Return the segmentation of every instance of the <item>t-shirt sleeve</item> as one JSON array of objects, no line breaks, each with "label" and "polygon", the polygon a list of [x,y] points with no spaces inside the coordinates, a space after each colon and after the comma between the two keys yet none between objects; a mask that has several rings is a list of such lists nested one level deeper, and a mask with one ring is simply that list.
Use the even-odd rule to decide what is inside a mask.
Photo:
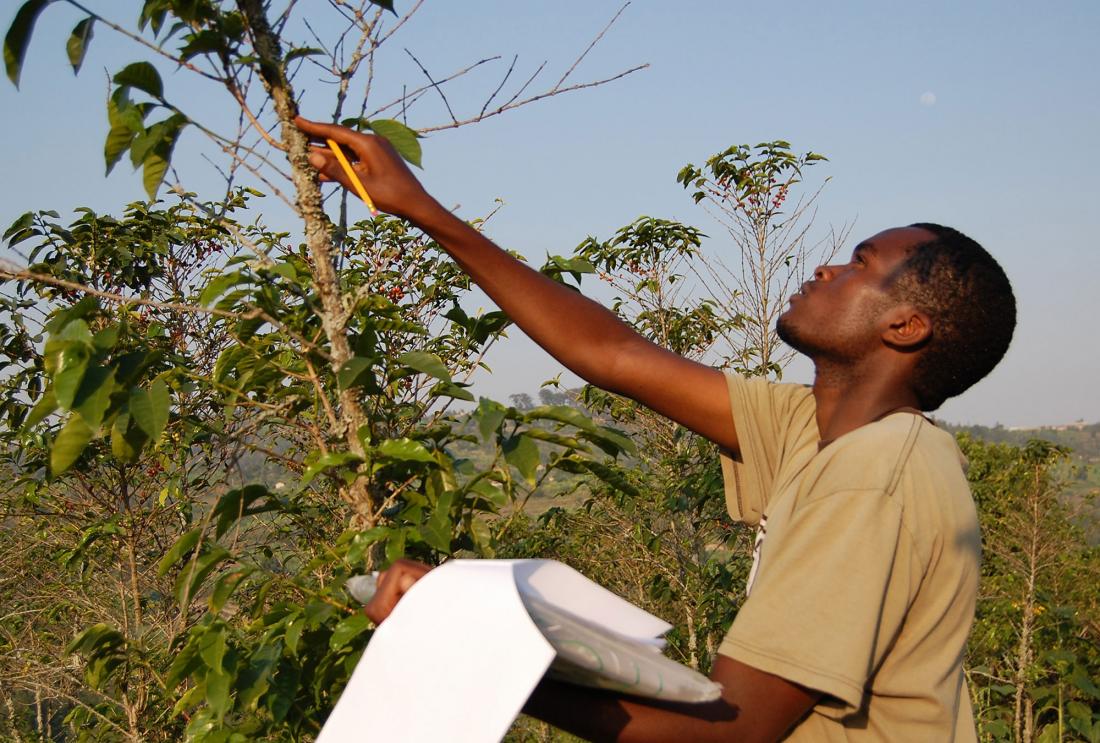
[{"label": "t-shirt sleeve", "polygon": [[765,510],[783,456],[817,438],[815,410],[811,389],[801,385],[771,383],[759,378],[748,378],[732,373],[726,373],[729,400],[740,449],[739,455],[721,454],[721,462],[727,508],[732,519],[756,526]]},{"label": "t-shirt sleeve", "polygon": [[719,653],[832,697],[817,708],[840,718],[860,708],[865,687],[904,620],[905,604],[888,596],[893,574],[907,575],[913,546],[904,527],[900,507],[880,490],[849,490],[818,497],[802,505],[792,517],[778,543],[766,544],[757,581],[719,649]]}]

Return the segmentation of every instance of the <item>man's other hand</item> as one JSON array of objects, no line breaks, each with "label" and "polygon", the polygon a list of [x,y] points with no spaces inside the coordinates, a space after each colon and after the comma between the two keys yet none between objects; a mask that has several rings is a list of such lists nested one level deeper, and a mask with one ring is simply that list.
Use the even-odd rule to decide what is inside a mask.
[{"label": "man's other hand", "polygon": [[383,622],[390,614],[400,600],[417,581],[433,568],[417,561],[402,559],[393,563],[390,568],[380,573],[376,592],[374,596],[364,607],[365,613],[377,624]]}]

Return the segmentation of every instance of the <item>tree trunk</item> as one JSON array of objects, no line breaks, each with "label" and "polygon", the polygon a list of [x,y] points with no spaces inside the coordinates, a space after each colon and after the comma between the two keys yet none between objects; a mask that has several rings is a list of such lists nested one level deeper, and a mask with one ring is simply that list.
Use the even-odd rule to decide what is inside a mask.
[{"label": "tree trunk", "polygon": [[[271,99],[281,125],[281,139],[286,148],[296,195],[298,213],[303,222],[306,241],[312,260],[312,275],[314,286],[322,305],[321,321],[330,349],[332,370],[335,374],[352,356],[346,328],[346,311],[334,262],[333,225],[324,211],[321,192],[315,170],[308,162],[308,138],[292,123],[298,112],[291,85],[287,79],[279,41],[269,24],[262,0],[239,0],[238,4],[253,40],[254,48],[260,60],[262,82]],[[365,452],[357,432],[368,421],[354,390],[345,390],[339,393],[341,433],[350,451],[362,456]],[[374,525],[377,500],[369,491],[365,477],[360,477],[341,494],[352,508],[352,525],[364,528]]]},{"label": "tree trunk", "polygon": [[1014,729],[1016,740],[1022,743],[1031,743],[1034,736],[1032,713],[1033,701],[1026,692],[1026,688],[1030,669],[1033,661],[1033,649],[1032,644],[1034,629],[1036,593],[1042,535],[1040,531],[1041,515],[1041,483],[1037,480],[1029,498],[1030,532],[1028,536],[1027,557],[1026,591],[1023,602],[1020,634],[1016,658],[1014,721]]}]

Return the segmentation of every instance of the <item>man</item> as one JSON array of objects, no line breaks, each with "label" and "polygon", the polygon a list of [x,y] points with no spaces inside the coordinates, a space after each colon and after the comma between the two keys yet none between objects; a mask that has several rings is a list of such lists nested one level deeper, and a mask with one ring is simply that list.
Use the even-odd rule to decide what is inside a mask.
[{"label": "man", "polygon": [[[961,665],[965,641],[973,619],[980,555],[977,519],[963,471],[964,462],[953,440],[922,416],[988,374],[1008,348],[1015,322],[1015,302],[1004,272],[980,246],[953,230],[928,223],[886,230],[857,245],[849,263],[820,267],[795,296],[777,324],[782,339],[814,360],[816,374],[812,389],[729,376],[660,348],[633,331],[610,311],[515,260],[432,199],[383,139],[300,119],[299,127],[313,138],[331,137],[358,155],[357,172],[378,207],[412,222],[434,238],[519,327],[568,368],[599,387],[628,396],[717,443],[722,448],[727,500],[732,517],[763,527],[748,597],[720,648],[711,676],[724,688],[722,700],[701,706],[660,704],[543,681],[525,711],[591,740],[886,741],[975,740],[975,731]],[[404,561],[387,570],[367,613],[380,622],[427,567]],[[330,153],[318,147],[310,157],[323,179],[350,184]]]}]

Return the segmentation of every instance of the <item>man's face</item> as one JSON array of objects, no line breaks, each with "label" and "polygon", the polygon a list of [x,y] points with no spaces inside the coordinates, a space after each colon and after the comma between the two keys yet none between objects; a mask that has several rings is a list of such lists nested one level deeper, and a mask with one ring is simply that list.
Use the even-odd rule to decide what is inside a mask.
[{"label": "man's face", "polygon": [[883,231],[857,245],[849,262],[819,267],[814,273],[814,280],[804,283],[801,290],[790,298],[790,306],[777,321],[777,333],[787,344],[813,358],[845,362],[855,361],[881,346],[882,314],[898,302],[888,293],[892,272],[901,265],[917,246],[935,238],[934,234],[922,228],[904,227]]}]

